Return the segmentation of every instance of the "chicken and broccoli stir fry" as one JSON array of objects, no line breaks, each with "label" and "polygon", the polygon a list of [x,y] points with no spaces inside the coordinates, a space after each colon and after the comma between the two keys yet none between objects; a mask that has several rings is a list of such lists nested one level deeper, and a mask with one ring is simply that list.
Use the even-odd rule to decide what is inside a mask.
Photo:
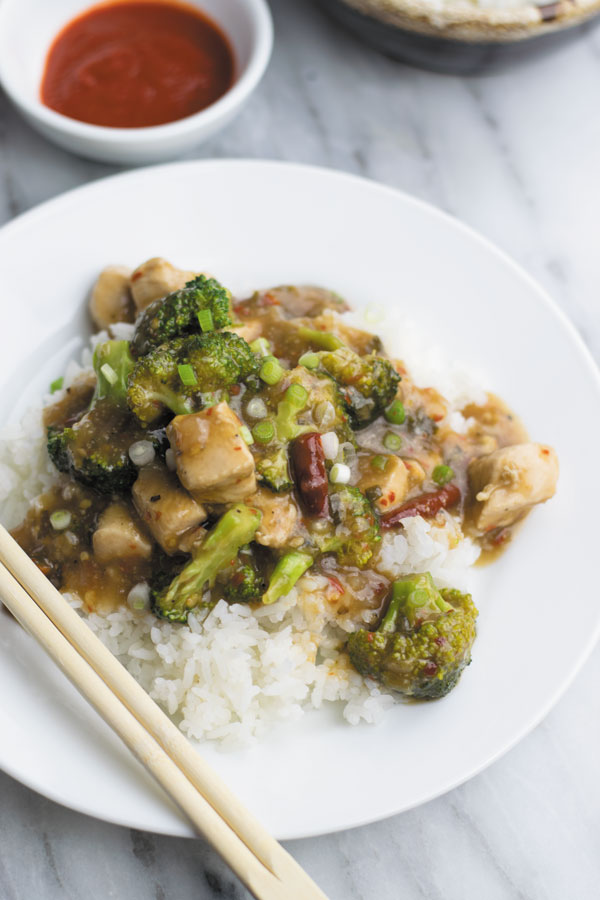
[{"label": "chicken and broccoli stir fry", "polygon": [[378,337],[348,325],[340,314],[349,308],[337,294],[315,287],[277,287],[238,301],[214,277],[178,270],[163,259],[152,259],[134,271],[114,266],[103,271],[92,293],[90,311],[97,329],[109,329],[117,322],[135,323],[131,340],[110,339],[96,343],[92,373],[77,378],[45,411],[48,455],[62,475],[55,488],[36,503],[14,535],[58,588],[77,594],[89,610],[128,601],[174,623],[185,623],[191,610],[212,607],[221,597],[231,603],[269,605],[286,596],[309,569],[341,586],[343,614],[354,622],[345,649],[355,670],[408,698],[435,699],[450,691],[469,662],[477,612],[469,595],[437,587],[427,571],[390,581],[379,561],[383,534],[402,531],[407,516],[434,520],[450,515],[488,552],[505,544],[528,509],[554,495],[558,463],[551,447],[529,442],[519,422],[496,397],[461,410],[468,425],[462,434],[450,428],[446,401],[436,390],[416,387],[402,364],[386,357]]}]

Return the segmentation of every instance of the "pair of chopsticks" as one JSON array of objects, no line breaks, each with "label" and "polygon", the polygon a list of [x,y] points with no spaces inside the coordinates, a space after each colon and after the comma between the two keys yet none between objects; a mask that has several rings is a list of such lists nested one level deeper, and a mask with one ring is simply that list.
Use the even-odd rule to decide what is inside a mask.
[{"label": "pair of chopsticks", "polygon": [[238,800],[171,721],[80,618],[5,529],[0,525],[0,597],[15,618],[38,642],[189,818],[199,833],[221,856],[257,900],[327,900],[326,896],[295,861]]}]

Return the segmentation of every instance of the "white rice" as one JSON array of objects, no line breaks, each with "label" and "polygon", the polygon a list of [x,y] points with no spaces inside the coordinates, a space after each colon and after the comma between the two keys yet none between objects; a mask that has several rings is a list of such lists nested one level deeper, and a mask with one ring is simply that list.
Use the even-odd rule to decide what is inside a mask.
[{"label": "white rice", "polygon": [[[221,600],[211,611],[190,613],[188,625],[176,625],[156,619],[151,613],[122,608],[107,615],[87,614],[87,623],[152,697],[158,701],[190,739],[219,741],[226,748],[245,746],[262,737],[276,722],[297,720],[309,708],[320,708],[324,703],[339,702],[341,713],[349,724],[377,723],[395,700],[355,672],[339,649],[346,631],[355,627],[350,620],[339,619],[328,599],[328,579],[307,573],[292,592],[272,606],[255,609]],[[411,572],[430,571],[438,586],[469,588],[468,570],[479,554],[479,547],[462,535],[458,522],[448,514],[443,525],[432,524],[419,517],[406,520],[401,534],[383,536],[380,552],[380,569],[392,579]],[[30,410],[20,423],[7,426],[0,435],[0,506],[2,523],[13,528],[24,516],[31,501],[55,483],[57,475],[46,454],[40,406]],[[480,382],[462,368],[439,357],[411,325],[381,318],[375,323],[353,313],[347,318],[359,327],[400,337],[386,347],[391,356],[402,358],[417,385],[436,387],[450,402],[448,421],[459,431],[467,426],[459,411],[466,403],[484,401]],[[65,373],[64,388],[91,366],[91,351],[86,348],[80,362],[70,362]],[[132,326],[116,326],[112,336],[129,340]],[[67,597],[78,610],[82,604],[76,596]],[[92,346],[108,334],[95,335]]]}]

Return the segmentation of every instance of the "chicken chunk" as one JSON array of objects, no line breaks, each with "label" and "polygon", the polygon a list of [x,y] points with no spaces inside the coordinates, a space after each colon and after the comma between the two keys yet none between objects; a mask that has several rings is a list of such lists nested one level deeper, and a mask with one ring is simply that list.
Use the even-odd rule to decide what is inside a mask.
[{"label": "chicken chunk", "polygon": [[189,539],[207,517],[206,511],[181,485],[175,474],[159,463],[142,467],[132,489],[133,502],[140,517],[145,523],[156,540],[167,554],[185,551],[189,544]]},{"label": "chicken chunk", "polygon": [[344,299],[335,293],[323,288],[307,285],[309,286],[281,286],[268,290],[263,296],[270,302],[279,306],[287,317],[291,318],[302,317],[308,317],[312,318],[318,316],[326,310],[334,309],[338,312],[344,312],[350,308]]},{"label": "chicken chunk", "polygon": [[384,460],[386,465],[382,468],[372,465],[372,459],[363,470],[358,486],[363,493],[374,488],[379,488],[381,492],[375,504],[379,512],[387,512],[402,504],[408,493],[411,485],[411,480],[408,469],[403,460],[396,456],[378,457]]},{"label": "chicken chunk", "polygon": [[125,266],[113,265],[104,269],[100,274],[90,296],[89,307],[90,313],[94,323],[99,329],[104,329],[118,322],[133,322],[135,318],[135,311],[130,289],[131,268]]},{"label": "chicken chunk", "polygon": [[229,327],[226,330],[234,333],[243,338],[247,343],[251,343],[262,335],[263,323],[261,319],[247,319],[242,322]]},{"label": "chicken chunk", "polygon": [[198,413],[176,416],[167,428],[167,435],[175,455],[178,476],[182,484],[199,502],[222,503],[237,502],[256,493],[256,483],[254,459],[240,432],[242,423],[226,403],[220,403]]},{"label": "chicken chunk", "polygon": [[255,536],[257,542],[265,546],[277,548],[283,548],[287,545],[294,532],[298,516],[298,510],[290,495],[285,494],[277,495],[268,490],[260,488],[257,492],[246,501],[248,505],[256,508],[262,512],[262,518],[260,527]]},{"label": "chicken chunk", "polygon": [[131,290],[137,311],[141,312],[151,303],[155,300],[184,287],[186,283],[195,277],[195,273],[178,269],[165,259],[159,257],[148,260],[137,267],[131,276]]},{"label": "chicken chunk", "polygon": [[128,508],[123,503],[114,503],[107,507],[100,517],[98,526],[92,537],[93,550],[96,560],[101,563],[117,560],[124,562],[150,558],[152,551],[151,541],[135,522]]},{"label": "chicken chunk", "polygon": [[347,324],[336,312],[326,311],[312,319],[300,320],[306,327],[335,334],[351,349],[360,355],[381,351],[382,347],[381,339],[377,336]]},{"label": "chicken chunk", "polygon": [[523,443],[501,448],[488,455],[474,460],[470,463],[468,472],[473,501],[473,523],[482,534],[498,527],[508,526],[524,515],[533,505],[544,502],[554,495],[558,476],[558,461],[555,451],[550,447],[536,443]]}]

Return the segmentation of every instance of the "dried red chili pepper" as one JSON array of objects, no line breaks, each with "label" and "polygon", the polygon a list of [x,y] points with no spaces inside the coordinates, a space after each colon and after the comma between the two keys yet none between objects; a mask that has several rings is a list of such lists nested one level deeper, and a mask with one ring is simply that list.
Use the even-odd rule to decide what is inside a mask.
[{"label": "dried red chili pepper", "polygon": [[404,518],[412,517],[418,515],[428,518],[434,517],[440,510],[453,506],[459,501],[461,494],[456,484],[450,483],[439,490],[422,494],[387,513],[381,517],[380,524],[383,529],[388,529],[400,524]]},{"label": "dried red chili pepper", "polygon": [[320,434],[315,432],[303,435],[295,439],[290,445],[289,451],[292,470],[301,503],[307,515],[319,518],[325,518],[329,516],[328,480],[325,464],[325,459]]}]

